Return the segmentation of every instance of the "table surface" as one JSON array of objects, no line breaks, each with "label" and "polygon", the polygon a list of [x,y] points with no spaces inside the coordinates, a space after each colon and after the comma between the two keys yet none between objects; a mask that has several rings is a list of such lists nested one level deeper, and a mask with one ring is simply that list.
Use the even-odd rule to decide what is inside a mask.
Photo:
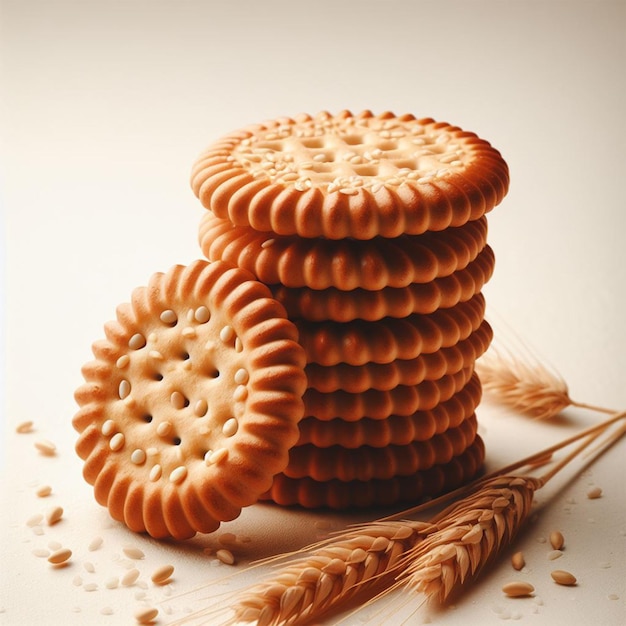
[{"label": "table surface", "polygon": [[[265,568],[246,569],[250,561],[301,547],[351,523],[376,517],[379,513],[344,514],[254,505],[214,534],[182,543],[160,542],[134,534],[109,519],[81,478],[81,463],[73,451],[73,391],[80,383],[80,368],[116,307],[153,273],[200,257],[196,229],[203,210],[189,189],[189,171],[194,158],[209,142],[243,125],[282,115],[340,109],[406,112],[448,121],[485,137],[502,152],[511,169],[511,192],[489,218],[490,242],[497,256],[495,276],[485,289],[490,319],[498,320],[564,376],[574,400],[625,409],[626,335],[623,327],[626,275],[624,194],[626,131],[625,121],[626,6],[624,2],[371,1],[263,2],[139,1],[103,3],[51,0],[4,0],[0,5],[2,77],[3,342],[2,478],[0,624],[130,624],[136,606],[159,606],[158,624],[172,624],[194,611],[222,605],[242,585],[262,579]],[[342,623],[497,624],[510,618],[544,625],[626,622],[626,443],[622,441],[590,466],[574,465],[539,492],[531,521],[514,545],[449,607],[424,606],[418,595],[400,591],[345,618]],[[487,445],[487,466],[494,469],[540,449],[602,419],[598,413],[570,408],[557,421],[537,422],[485,401],[479,411],[480,431]],[[220,563],[213,554],[225,532],[238,535],[235,567]],[[37,553],[61,545],[74,551],[70,566],[55,571]],[[537,589],[530,599],[505,599],[500,586],[511,579],[528,580]],[[549,560],[547,536],[557,528],[567,537],[564,553],[556,563]],[[176,566],[172,584],[158,588],[149,581],[152,570],[166,562]],[[142,572],[134,586],[108,590],[107,583],[132,565]],[[548,573],[556,567],[575,573],[576,587],[555,586]],[[34,516],[61,505],[64,519],[52,526],[34,523]],[[526,569],[515,573],[508,558],[518,548],[526,554]],[[33,445],[43,438],[56,443],[57,455],[46,458]],[[143,549],[146,558],[130,563],[122,551],[129,544]],[[15,427],[26,419],[34,421],[33,433],[16,434]],[[601,486],[604,497],[591,501],[585,494],[591,486]],[[34,494],[42,483],[53,487],[47,499]],[[95,536],[104,539],[99,550],[88,550]]]}]

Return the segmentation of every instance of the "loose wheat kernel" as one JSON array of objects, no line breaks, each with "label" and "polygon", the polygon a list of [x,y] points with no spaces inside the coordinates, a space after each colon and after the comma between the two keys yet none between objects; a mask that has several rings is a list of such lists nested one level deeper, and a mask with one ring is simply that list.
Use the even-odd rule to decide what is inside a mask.
[{"label": "loose wheat kernel", "polygon": [[144,552],[140,549],[136,547],[132,546],[127,546],[123,548],[123,552],[128,558],[136,560],[142,560],[145,556]]},{"label": "loose wheat kernel", "polygon": [[151,468],[149,475],[149,479],[153,482],[154,482],[158,481],[161,477],[162,473],[162,469],[161,465],[157,464]]},{"label": "loose wheat kernel", "polygon": [[88,548],[89,551],[95,551],[99,549],[102,546],[103,542],[103,538],[99,536],[93,538],[91,542],[89,543]]},{"label": "loose wheat kernel", "polygon": [[575,576],[569,572],[562,570],[555,570],[551,572],[552,579],[558,584],[568,586],[575,585],[577,581]]},{"label": "loose wheat kernel", "polygon": [[50,526],[55,524],[60,521],[63,516],[63,507],[57,506],[51,509],[47,512],[45,517],[46,523]]},{"label": "loose wheat kernel", "polygon": [[108,589],[114,589],[118,588],[119,584],[119,579],[116,577],[111,577],[106,581],[105,586]]},{"label": "loose wheat kernel", "polygon": [[32,554],[37,557],[40,558],[46,558],[50,556],[50,551],[42,548],[32,549]]},{"label": "loose wheat kernel", "polygon": [[33,421],[28,420],[30,421],[26,421],[22,422],[16,426],[16,432],[20,434],[23,434],[32,432],[33,428]]},{"label": "loose wheat kernel", "polygon": [[559,550],[563,547],[565,542],[563,534],[559,530],[551,532],[549,537],[550,543],[555,550]]},{"label": "loose wheat kernel", "polygon": [[154,584],[161,585],[166,584],[170,580],[172,575],[174,571],[174,565],[163,565],[154,571],[152,575],[151,574],[151,579]]},{"label": "loose wheat kernel", "polygon": [[38,497],[46,497],[50,495],[52,491],[52,490],[51,486],[47,485],[42,485],[35,492]]},{"label": "loose wheat kernel", "polygon": [[42,454],[46,456],[54,456],[56,452],[56,445],[52,442],[48,440],[43,439],[38,441],[34,444],[38,451]]},{"label": "loose wheat kernel", "polygon": [[509,597],[523,597],[531,595],[534,591],[534,587],[529,583],[522,581],[515,581],[513,582],[507,583],[502,587],[502,591]]},{"label": "loose wheat kernel", "polygon": [[48,558],[49,562],[54,565],[59,565],[65,563],[70,559],[72,555],[72,551],[67,548],[61,548],[52,553]]},{"label": "loose wheat kernel", "polygon": [[587,491],[587,498],[592,499],[597,499],[601,497],[602,495],[602,489],[599,487],[593,487]]},{"label": "loose wheat kernel", "polygon": [[138,569],[133,568],[129,570],[122,576],[121,581],[122,586],[127,586],[125,587],[132,586],[136,582],[139,577],[140,573]]},{"label": "loose wheat kernel", "polygon": [[135,620],[140,624],[149,624],[153,623],[158,614],[158,609],[150,607],[143,607],[136,610],[134,614]]},{"label": "loose wheat kernel", "polygon": [[36,514],[32,516],[26,521],[26,525],[31,528],[37,526],[42,522],[44,518],[42,514]]},{"label": "loose wheat kernel", "polygon": [[125,354],[117,358],[116,365],[119,369],[123,369],[128,366],[130,362],[130,358],[129,355]]},{"label": "loose wheat kernel", "polygon": [[215,552],[217,558],[223,563],[228,565],[232,565],[236,562],[233,554],[230,550],[226,549],[220,549]]},{"label": "loose wheat kernel", "polygon": [[525,566],[525,561],[522,551],[517,551],[519,552],[514,553],[511,559],[511,561],[513,568],[519,571]]}]

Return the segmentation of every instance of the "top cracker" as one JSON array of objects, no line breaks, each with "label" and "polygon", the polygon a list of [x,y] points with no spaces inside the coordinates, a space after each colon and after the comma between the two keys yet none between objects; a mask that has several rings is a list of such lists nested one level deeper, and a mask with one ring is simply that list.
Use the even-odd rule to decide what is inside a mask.
[{"label": "top cracker", "polygon": [[377,236],[390,237],[441,230],[477,219],[497,205],[507,192],[509,181],[508,167],[498,151],[475,134],[430,118],[418,119],[409,114],[398,116],[388,112],[377,115],[365,111],[357,115],[345,111],[335,115],[325,112],[312,116],[303,114],[293,118],[280,118],[231,133],[208,148],[193,166],[191,181],[193,190],[206,209],[236,225],[247,225],[257,230],[306,237],[371,239]]}]

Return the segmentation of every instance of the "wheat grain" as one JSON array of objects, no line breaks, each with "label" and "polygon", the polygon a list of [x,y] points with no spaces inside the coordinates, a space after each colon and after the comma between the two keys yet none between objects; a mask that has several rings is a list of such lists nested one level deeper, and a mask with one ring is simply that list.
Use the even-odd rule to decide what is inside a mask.
[{"label": "wheat grain", "polygon": [[323,542],[307,556],[298,558],[284,567],[272,581],[255,585],[240,596],[234,610],[235,614],[230,623],[254,622],[261,626],[271,626],[300,624],[347,603],[358,593],[392,583],[408,550],[414,547],[431,527],[428,523],[402,520],[367,524],[355,527],[327,542]]},{"label": "wheat grain", "polygon": [[443,602],[455,588],[475,576],[500,550],[511,541],[530,512],[535,491],[543,485],[542,481],[536,478],[513,476],[502,476],[485,481],[478,490],[453,505],[432,521],[436,529],[425,536],[405,557],[405,567],[402,577],[410,588],[422,593],[429,598],[436,597]]}]

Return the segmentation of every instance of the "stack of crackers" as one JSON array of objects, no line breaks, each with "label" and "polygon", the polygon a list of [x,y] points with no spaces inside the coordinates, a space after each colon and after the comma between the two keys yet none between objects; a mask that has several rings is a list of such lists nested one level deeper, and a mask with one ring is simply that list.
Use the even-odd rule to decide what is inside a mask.
[{"label": "stack of crackers", "polygon": [[206,210],[200,224],[199,241],[205,258],[155,275],[117,310],[116,319],[105,325],[105,338],[93,344],[94,359],[83,367],[84,384],[74,393],[79,409],[72,422],[79,434],[76,448],[97,501],[131,529],[158,537],[188,538],[238,516],[242,508],[264,498],[288,506],[345,508],[395,505],[437,495],[472,479],[481,469],[485,451],[477,430],[476,410],[482,391],[473,366],[492,340],[482,289],[493,273],[494,255],[487,242],[486,214],[500,202],[508,190],[508,168],[497,150],[474,134],[432,119],[345,111],[272,120],[229,134],[205,150],[193,167],[192,188]]},{"label": "stack of crackers", "polygon": [[487,349],[493,333],[484,318],[485,302],[481,290],[493,272],[494,255],[487,243],[486,215],[508,191],[508,168],[496,150],[475,135],[435,120],[366,112],[356,115],[347,112],[273,120],[226,136],[201,155],[192,171],[192,189],[208,211],[200,223],[200,246],[210,261],[225,260],[249,271],[269,287],[297,327],[306,358],[305,416],[299,423],[299,440],[290,450],[288,466],[276,476],[267,496],[279,503],[340,508],[394,504],[440,493],[474,477],[485,456],[474,413],[482,394],[473,363]]}]

